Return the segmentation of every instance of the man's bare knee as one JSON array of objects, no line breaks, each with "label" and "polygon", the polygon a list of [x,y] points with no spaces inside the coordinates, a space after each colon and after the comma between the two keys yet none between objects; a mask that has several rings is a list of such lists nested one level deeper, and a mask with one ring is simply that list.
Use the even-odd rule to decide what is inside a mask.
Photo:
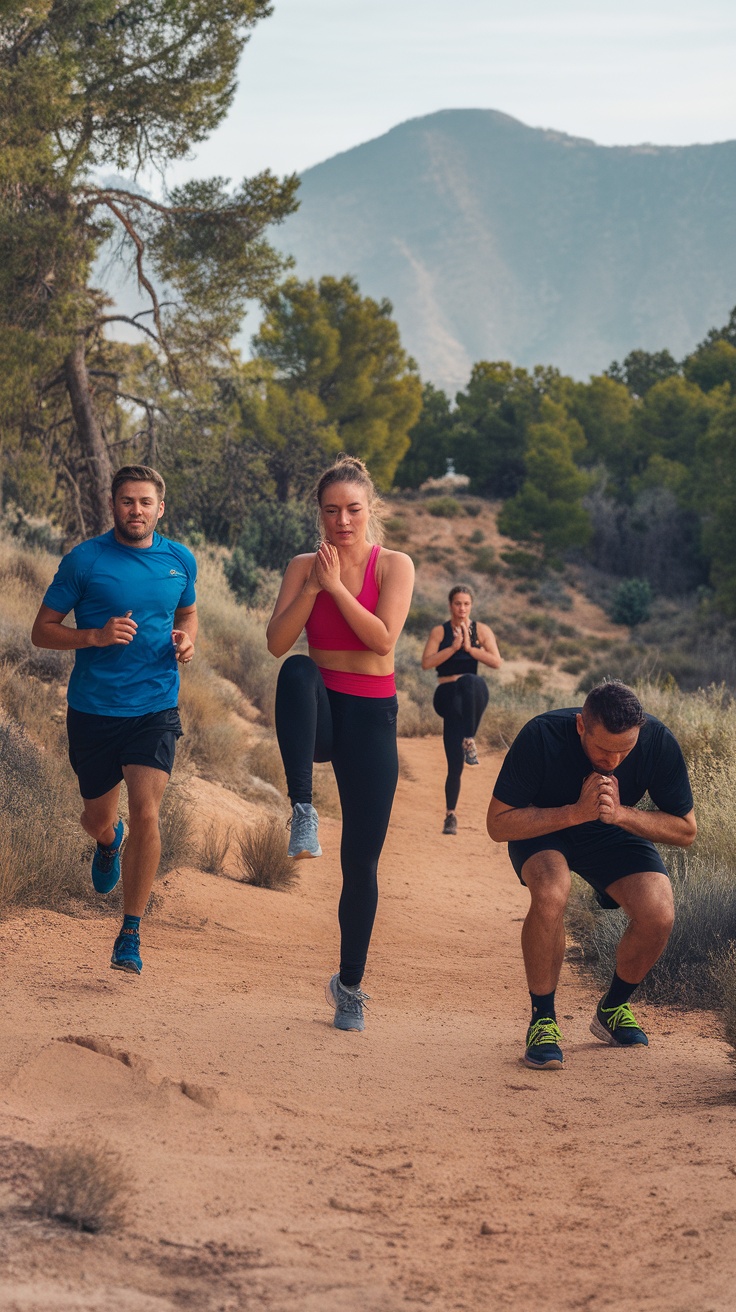
[{"label": "man's bare knee", "polygon": [[531,894],[532,907],[546,918],[555,918],[563,914],[568,900],[571,888],[571,875],[566,861],[562,854],[555,852],[543,852],[536,854],[527,861],[522,869],[522,876]]}]

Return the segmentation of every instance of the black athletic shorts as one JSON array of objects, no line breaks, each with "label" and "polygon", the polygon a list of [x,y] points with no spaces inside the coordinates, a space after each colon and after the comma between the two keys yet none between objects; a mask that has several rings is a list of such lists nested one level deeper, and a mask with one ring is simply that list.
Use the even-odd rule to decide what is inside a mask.
[{"label": "black athletic shorts", "polygon": [[619,905],[606,893],[606,889],[618,879],[635,873],[658,871],[668,876],[668,872],[657,849],[650,841],[629,833],[617,826],[601,826],[583,833],[576,827],[508,844],[509,857],[521,882],[523,864],[538,852],[552,850],[562,853],[570,869],[575,872],[595,890],[598,902],[602,907],[614,908]]},{"label": "black athletic shorts", "polygon": [[137,764],[159,769],[171,774],[174,761],[176,741],[183,733],[177,707],[133,717],[106,716],[84,713],[68,707],[67,722],[70,762],[78,778],[81,797],[90,800],[100,797],[115,787],[123,778],[122,766]]}]

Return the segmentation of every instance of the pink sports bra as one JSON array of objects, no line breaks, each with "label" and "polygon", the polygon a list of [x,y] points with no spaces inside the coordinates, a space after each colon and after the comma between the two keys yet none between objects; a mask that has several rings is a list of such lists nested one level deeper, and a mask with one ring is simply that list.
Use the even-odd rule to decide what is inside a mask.
[{"label": "pink sports bra", "polygon": [[[319,650],[369,650],[350,627],[330,594],[321,590],[316,598],[305,628],[309,645]],[[376,578],[376,565],[381,546],[377,543],[372,549],[366,569],[361,589],[356,599],[368,612],[375,613],[380,593]]]}]

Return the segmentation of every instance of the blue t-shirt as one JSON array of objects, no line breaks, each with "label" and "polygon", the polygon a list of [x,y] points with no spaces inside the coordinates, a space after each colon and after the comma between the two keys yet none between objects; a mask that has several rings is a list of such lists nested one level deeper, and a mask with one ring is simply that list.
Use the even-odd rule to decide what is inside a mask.
[{"label": "blue t-shirt", "polygon": [[154,533],[152,545],[146,549],[119,544],[113,530],[78,545],[62,558],[54,579],[44,597],[44,605],[65,615],[74,609],[77,629],[102,628],[112,616],[122,616],[129,611],[138,628],[130,644],[78,649],[68,689],[68,703],[73,709],[91,714],[132,717],[177,706],[180,676],[172,638],[175,610],[195,604],[196,560],[188,548]]}]

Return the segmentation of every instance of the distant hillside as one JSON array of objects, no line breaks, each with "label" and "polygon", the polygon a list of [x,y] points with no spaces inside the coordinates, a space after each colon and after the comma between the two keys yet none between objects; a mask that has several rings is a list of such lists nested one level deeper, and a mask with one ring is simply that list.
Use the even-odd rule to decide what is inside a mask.
[{"label": "distant hillside", "polygon": [[492,110],[449,110],[403,123],[384,135],[304,172],[300,211],[272,235],[278,245],[296,256],[299,277],[354,273],[365,295],[391,298],[407,349],[416,357],[424,376],[452,390],[466,383],[471,364],[480,359],[509,358],[518,364],[552,363],[581,378],[636,349],[670,349],[675,356],[686,354],[713,324],[723,322],[736,301],[736,142],[684,147],[604,147],[557,132],[532,128]]}]

